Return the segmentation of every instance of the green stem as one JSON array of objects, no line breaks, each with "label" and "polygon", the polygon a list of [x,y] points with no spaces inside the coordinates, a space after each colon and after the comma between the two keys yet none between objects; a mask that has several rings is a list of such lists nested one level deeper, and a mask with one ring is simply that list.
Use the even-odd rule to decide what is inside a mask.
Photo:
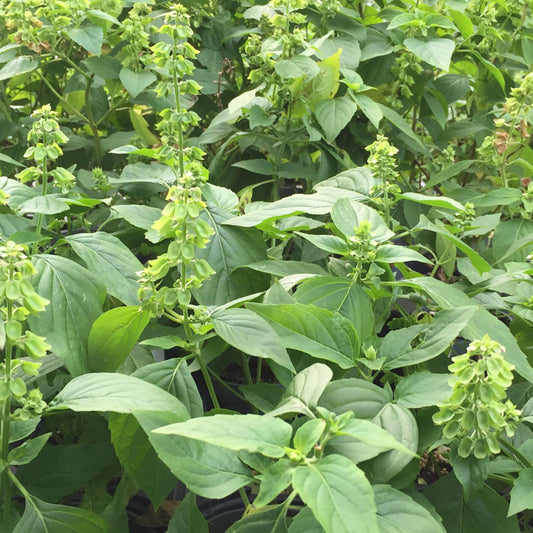
[{"label": "green stem", "polygon": [[[44,198],[47,194],[48,178],[48,159],[47,155],[43,158],[42,167],[42,195]],[[36,236],[36,241],[32,247],[32,252],[33,254],[37,253],[39,244],[44,216],[42,213],[39,213],[37,219],[37,224],[35,232]],[[45,134],[43,137],[43,143],[46,147],[47,142]]]},{"label": "green stem", "polygon": [[238,398],[245,402],[249,403],[245,396],[239,393],[239,392],[229,385],[212,370],[208,369],[210,376],[214,378],[219,384],[230,392]]},{"label": "green stem", "polygon": [[[173,81],[175,96],[175,100],[176,110],[178,114],[178,141],[180,177],[183,177],[185,171],[184,150],[183,125],[181,101],[181,94],[177,71],[175,67],[173,70]],[[176,38],[174,38],[173,59],[176,60],[178,53],[178,43]]]},{"label": "green stem", "polygon": [[138,488],[136,485],[126,472],[124,472],[118,484],[113,496],[113,499],[100,515],[106,520],[110,531],[119,531],[119,522],[124,513],[131,498],[138,492]]},{"label": "green stem", "polygon": [[273,199],[276,200],[279,198],[279,169],[281,164],[282,156],[287,144],[291,123],[293,103],[292,100],[292,96],[289,96],[289,99],[287,115],[287,120],[283,136],[279,150],[276,159],[274,166],[273,173],[273,178],[274,182],[273,189]]},{"label": "green stem", "polygon": [[245,378],[248,385],[253,385],[254,383],[250,370],[249,366],[249,362],[247,357],[245,354],[241,354],[241,365],[242,365]]},{"label": "green stem", "polygon": [[[3,406],[1,424],[1,444],[0,457],[5,466],[5,470],[2,472],[1,489],[1,495],[3,503],[3,515],[7,518],[11,511],[11,505],[10,484],[8,475],[10,471],[8,463],[9,445],[9,429],[11,418],[11,395],[8,395]],[[9,387],[9,383],[11,379],[11,366],[13,351],[13,342],[7,338],[5,346],[5,358],[4,362],[5,368],[5,373],[4,380],[6,387]],[[12,320],[13,314],[13,301],[7,300],[7,321]]]},{"label": "green stem", "polygon": [[214,408],[220,409],[220,404],[216,395],[211,377],[207,368],[207,366],[203,360],[200,353],[198,353],[196,359],[198,362],[203,376],[207,386],[210,398],[213,404]]},{"label": "green stem", "polygon": [[85,122],[89,124],[88,118],[76,109],[59,93],[55,89],[51,84],[46,78],[45,76],[41,75],[41,79],[45,84],[48,88],[61,103],[63,107],[73,114],[77,116]]},{"label": "green stem", "polygon": [[239,490],[239,495],[240,493],[241,498],[246,509],[250,506],[250,502],[245,490],[245,489],[241,487]]},{"label": "green stem", "polygon": [[261,383],[262,371],[263,363],[263,359],[261,358],[257,358],[256,380],[257,385],[258,384]]}]

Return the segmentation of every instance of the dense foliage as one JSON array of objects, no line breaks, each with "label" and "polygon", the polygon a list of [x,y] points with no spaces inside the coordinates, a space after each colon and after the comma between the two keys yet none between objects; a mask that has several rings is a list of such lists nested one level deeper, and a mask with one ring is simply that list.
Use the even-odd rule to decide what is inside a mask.
[{"label": "dense foliage", "polygon": [[427,532],[509,533],[533,530],[533,270],[531,259],[533,240],[533,152],[530,143],[533,121],[533,19],[528,0],[368,0],[203,0],[172,4],[155,0],[0,0],[0,76],[0,424],[0,532],[127,532],[129,502],[142,490],[155,508],[171,508],[166,501],[176,485],[185,496],[160,525],[163,531],[208,532],[207,505],[238,493],[243,507],[225,528],[230,532],[349,533]]}]

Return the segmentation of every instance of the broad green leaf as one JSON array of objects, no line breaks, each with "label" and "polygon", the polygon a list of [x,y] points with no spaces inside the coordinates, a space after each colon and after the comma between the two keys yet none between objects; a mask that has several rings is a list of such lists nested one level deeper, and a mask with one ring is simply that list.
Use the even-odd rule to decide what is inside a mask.
[{"label": "broad green leaf", "polygon": [[294,447],[302,453],[306,456],[317,443],[324,430],[326,425],[326,421],[322,419],[313,419],[306,422],[296,430],[293,439]]},{"label": "broad green leaf", "polygon": [[226,224],[233,216],[208,203],[208,211],[204,212],[206,220],[215,232],[206,247],[196,252],[196,257],[207,261],[216,272],[194,293],[200,303],[206,305],[222,305],[228,302],[264,289],[262,279],[255,273],[239,268],[248,264],[268,259],[267,258],[265,243],[260,231],[253,229],[234,227]]},{"label": "broad green leaf", "polygon": [[59,256],[40,254],[33,257],[33,263],[38,273],[32,278],[32,283],[37,293],[50,301],[45,310],[38,315],[29,317],[30,328],[35,334],[45,336],[47,341],[52,347],[52,351],[64,360],[69,372],[75,376],[88,372],[87,347],[89,333],[93,322],[101,314],[105,293],[98,278],[72,260]]},{"label": "broad green leaf", "polygon": [[254,507],[259,508],[266,506],[270,503],[291,485],[294,466],[288,458],[282,458],[272,464],[257,477],[260,481],[259,491],[254,503]]},{"label": "broad green leaf", "polygon": [[[242,518],[230,526],[225,533],[287,533],[286,518],[286,506],[283,504],[275,506],[270,506],[264,509],[256,510],[251,514],[247,514]],[[306,533],[310,533],[308,530]]]},{"label": "broad green leaf", "polygon": [[166,411],[175,413],[185,420],[189,418],[189,414],[183,404],[171,394],[152,384],[135,377],[116,373],[103,373],[88,374],[76,378],[69,382],[49,404],[48,410],[68,409],[84,412],[88,411],[105,412],[130,413],[141,410],[150,411]]},{"label": "broad green leaf", "polygon": [[409,262],[413,261],[428,264],[432,264],[432,262],[424,256],[415,250],[406,247],[389,244],[385,244],[378,247],[374,261],[377,262],[389,263],[387,264],[402,262]]},{"label": "broad green leaf", "polygon": [[124,87],[133,98],[136,98],[140,93],[154,82],[157,78],[152,72],[146,71],[133,71],[126,68],[122,68],[119,74],[119,77]]},{"label": "broad green leaf", "polygon": [[31,72],[37,68],[39,64],[39,59],[34,56],[18,56],[11,60],[3,66],[0,70],[0,81],[6,80],[13,77],[17,75],[23,74]]},{"label": "broad green leaf", "polygon": [[[373,422],[379,425],[410,451],[416,453],[418,446],[418,425],[412,413],[407,409],[401,406],[394,404],[387,404],[375,418]],[[385,483],[401,472],[404,468],[412,459],[412,455],[399,450],[391,450],[371,460],[368,466],[369,477],[373,483]]]},{"label": "broad green leaf", "polygon": [[[218,499],[226,497],[246,485],[253,481],[249,468],[245,466],[234,451],[200,441],[173,435],[151,432],[148,438],[160,458],[165,463],[178,479],[185,483],[189,490],[202,497]],[[141,424],[146,413],[140,412],[135,415]]]},{"label": "broad green leaf", "polygon": [[[257,271],[270,274],[279,277],[283,277],[295,274],[307,274],[326,275],[326,271],[318,265],[301,261],[279,260],[267,260],[246,265],[246,267]],[[0,216],[0,229],[1,227],[1,214]]]},{"label": "broad green leaf", "polygon": [[489,475],[489,457],[479,459],[472,455],[466,458],[459,456],[456,448],[452,448],[448,455],[449,461],[453,469],[455,476],[459,481],[463,487],[465,503],[471,501],[473,497],[477,495],[487,479]]},{"label": "broad green leaf", "polygon": [[66,30],[66,34],[75,42],[83,48],[95,56],[100,56],[103,43],[103,30],[100,26],[92,25],[90,25],[74,28]]},{"label": "broad green leaf", "polygon": [[348,246],[345,240],[333,235],[309,234],[299,232],[295,232],[300,236],[318,248],[332,254],[346,255],[350,252]]},{"label": "broad green leaf", "polygon": [[507,518],[508,504],[506,500],[486,484],[482,488],[479,494],[469,502],[465,502],[463,498],[463,488],[452,473],[444,476],[428,487],[424,492],[427,499],[431,502],[442,519],[446,533],[516,533],[520,531],[516,517]]},{"label": "broad green leaf", "polygon": [[465,207],[461,203],[449,198],[442,196],[427,196],[422,194],[416,193],[407,192],[398,196],[421,204],[450,209],[456,211],[465,212]]},{"label": "broad green leaf", "polygon": [[382,111],[377,103],[369,97],[363,94],[356,94],[352,96],[358,107],[370,121],[377,130],[383,117]]},{"label": "broad green leaf", "polygon": [[444,71],[448,70],[450,65],[451,57],[455,48],[455,44],[453,40],[445,38],[434,38],[423,41],[413,38],[406,38],[403,44],[420,59]]},{"label": "broad green leaf", "polygon": [[31,220],[21,217],[15,215],[7,214],[0,214],[0,238],[5,241],[9,239],[10,236],[18,232],[29,231],[35,226],[35,223]]},{"label": "broad green leaf", "polygon": [[310,304],[339,313],[348,319],[353,325],[361,342],[371,336],[374,329],[374,314],[370,298],[360,286],[350,280],[332,277],[322,276],[309,279],[300,284],[295,293],[295,297],[298,302],[305,304]]},{"label": "broad green leaf", "polygon": [[215,332],[229,344],[248,355],[270,359],[285,368],[295,373],[294,367],[276,332],[269,323],[251,310],[240,308],[229,308],[212,314],[211,319]]},{"label": "broad green leaf", "polygon": [[447,309],[444,309],[438,312],[425,335],[423,341],[414,349],[409,346],[405,352],[400,345],[398,351],[385,353],[380,351],[380,356],[387,358],[384,368],[393,369],[416,364],[426,361],[440,355],[467,326],[478,309],[474,306]]},{"label": "broad green leaf", "polygon": [[467,51],[469,53],[478,59],[479,62],[483,65],[499,84],[503,92],[506,90],[505,78],[499,68],[490,61],[482,56],[479,52],[471,48]]},{"label": "broad green leaf", "polygon": [[195,381],[194,380],[185,359],[178,358],[174,358],[144,366],[134,372],[132,375],[145,381],[156,385],[179,399],[185,406],[192,417],[202,416],[203,412],[203,403]]},{"label": "broad green leaf", "polygon": [[232,166],[243,169],[250,172],[261,175],[270,176],[274,175],[274,168],[273,164],[265,159],[253,159],[249,160],[245,160],[232,164]]},{"label": "broad green leaf", "polygon": [[119,79],[119,74],[122,67],[120,61],[116,58],[110,55],[103,55],[101,56],[91,56],[85,59],[84,61],[89,71],[104,79],[104,80]]},{"label": "broad green leaf", "polygon": [[45,215],[57,214],[69,210],[69,205],[62,199],[49,195],[47,196],[36,196],[27,200],[20,205],[19,208],[21,214],[33,213],[37,213]]},{"label": "broad green leaf", "polygon": [[114,296],[127,305],[139,305],[139,300],[137,294],[139,287],[138,277],[137,273],[142,270],[143,266],[127,247],[115,236],[102,232],[90,234],[80,234],[72,235],[66,238],[76,254],[84,261],[88,270],[97,276],[104,283],[109,294]]},{"label": "broad green leaf", "polygon": [[114,308],[100,315],[93,324],[88,338],[88,359],[90,367],[93,372],[114,372],[130,353],[150,319],[148,311],[142,311],[136,306]]},{"label": "broad green leaf", "polygon": [[327,385],[322,395],[320,396],[319,405],[339,415],[349,411],[353,411],[357,419],[363,419],[370,420],[374,419],[385,406],[392,401],[392,393],[390,389],[381,387],[367,381],[355,378],[346,378],[333,381]]},{"label": "broad green leaf", "polygon": [[289,528],[289,533],[324,533],[324,530],[318,522],[309,507],[304,507],[296,516],[293,520]]},{"label": "broad green leaf", "polygon": [[510,503],[507,516],[511,516],[522,511],[529,509],[533,509],[533,492],[531,489],[533,485],[533,468],[529,468],[520,470],[518,477],[514,482],[510,495]]},{"label": "broad green leaf", "polygon": [[420,221],[414,229],[415,231],[426,230],[434,232],[443,236],[452,243],[468,257],[478,272],[481,273],[490,271],[491,267],[489,263],[474,250],[463,242],[463,241],[451,233],[445,228],[431,222],[423,215],[420,216]]},{"label": "broad green leaf", "polygon": [[348,197],[356,200],[365,198],[359,193],[339,189],[327,188],[327,190],[320,189],[315,193],[306,195],[304,194],[295,194],[272,203],[265,203],[258,206],[254,206],[254,210],[249,210],[242,216],[234,217],[224,221],[224,225],[232,225],[244,227],[251,227],[259,225],[262,223],[302,213],[321,215],[329,213],[336,200]]},{"label": "broad green leaf", "polygon": [[363,203],[352,201],[348,198],[344,198],[336,201],[331,210],[331,218],[336,227],[347,237],[355,236],[355,228],[359,227],[364,220],[370,223],[372,238],[377,242],[382,242],[387,240],[394,236],[393,232],[389,230],[384,220],[377,211]]},{"label": "broad green leaf", "polygon": [[357,109],[356,103],[349,96],[344,96],[336,98],[325,100],[316,103],[313,110],[318,122],[325,134],[325,140],[331,144],[351,120]]},{"label": "broad green leaf", "polygon": [[[484,308],[478,307],[462,331],[462,335],[470,340],[480,339],[488,332],[492,340],[496,340],[506,348],[505,357],[515,368],[519,374],[533,384],[533,371],[525,355],[520,349],[514,337],[509,330],[506,325]],[[424,291],[443,309],[471,306],[475,302],[464,293],[451,285],[429,277],[422,277],[400,282]]]},{"label": "broad green leaf", "polygon": [[460,120],[448,125],[444,131],[439,135],[438,140],[441,141],[449,141],[455,139],[461,139],[473,136],[482,132],[488,135],[489,131],[484,124],[465,119],[466,120]]},{"label": "broad green leaf", "polygon": [[51,435],[51,433],[47,433],[31,439],[27,440],[19,446],[11,450],[8,455],[7,462],[11,465],[23,465],[28,463],[35,459],[46,443]]},{"label": "broad green leaf", "polygon": [[144,205],[131,205],[125,204],[123,205],[116,205],[112,207],[112,210],[118,213],[121,218],[123,218],[132,225],[141,229],[150,230],[155,221],[161,217],[161,209]]},{"label": "broad green leaf", "polygon": [[302,55],[296,55],[289,59],[276,61],[275,65],[274,65],[276,73],[283,79],[290,79],[304,77],[309,80],[319,73],[319,68],[316,62],[310,58]]},{"label": "broad green leaf", "polygon": [[79,508],[53,504],[42,501],[32,496],[31,499],[26,500],[25,512],[12,533],[49,533],[53,532],[70,533],[107,533],[107,526],[103,518],[91,512]]},{"label": "broad green leaf", "polygon": [[248,304],[248,307],[271,323],[285,347],[295,349],[309,354],[314,357],[334,362],[342,368],[352,368],[355,364],[355,359],[359,352],[359,342],[356,331],[348,320],[339,314],[311,305],[299,304],[280,304],[276,305],[260,304]]},{"label": "broad green leaf", "polygon": [[449,383],[450,378],[450,374],[433,374],[427,371],[423,371],[405,376],[401,379],[395,389],[394,394],[395,400],[398,404],[408,408],[420,408],[435,405],[446,400],[451,395],[452,389]]},{"label": "broad green leaf", "polygon": [[166,533],[181,533],[185,532],[204,533],[208,533],[208,523],[196,505],[196,497],[192,492],[188,492],[174,513],[167,527]]},{"label": "broad green leaf", "polygon": [[[432,82],[432,83],[436,90],[440,92],[444,98],[447,104],[451,104],[463,98],[469,92],[471,82],[468,76],[457,74],[447,74],[438,78]],[[463,161],[459,161],[461,162],[452,164],[452,166],[465,162]]]},{"label": "broad green leaf", "polygon": [[374,498],[371,486],[362,471],[348,459],[338,455],[330,455],[323,458],[320,462],[299,467],[295,471],[293,477],[293,486],[303,500],[311,509],[315,517],[324,529],[325,533],[379,533]]},{"label": "broad green leaf", "polygon": [[[379,529],[380,533],[447,533],[441,523],[437,521],[429,511],[406,494],[387,485],[373,485],[376,506],[377,510]],[[447,497],[444,493],[442,497]]]},{"label": "broad green leaf", "polygon": [[260,453],[272,457],[281,457],[285,454],[284,447],[289,445],[292,432],[290,425],[278,418],[250,414],[244,415],[231,415],[219,414],[209,417],[190,419],[183,423],[173,424],[157,429],[154,433],[177,435],[236,451],[243,450]]},{"label": "broad green leaf", "polygon": [[46,444],[37,457],[30,464],[17,467],[17,478],[31,494],[50,502],[56,502],[78,490],[107,466],[116,460],[113,448],[109,443],[101,444],[83,443],[67,444]]},{"label": "broad green leaf", "polygon": [[327,385],[330,381],[333,375],[331,369],[322,363],[316,363],[301,371],[295,376],[287,387],[283,394],[283,398],[297,398],[308,407],[313,408],[317,406],[318,401]]},{"label": "broad green leaf", "polygon": [[175,477],[164,463],[160,460],[148,439],[148,435],[152,429],[170,423],[179,421],[180,417],[168,412],[152,412],[151,424],[147,422],[148,414],[143,420],[143,427],[140,426],[134,415],[113,413],[109,417],[109,427],[111,434],[111,439],[117,456],[127,473],[135,483],[139,487],[145,492],[150,499],[155,509],[161,505],[177,482]]},{"label": "broad green leaf", "polygon": [[307,102],[311,109],[318,102],[325,99],[332,98],[335,96],[339,87],[340,61],[342,51],[340,48],[336,53],[318,63],[319,73],[312,79]]},{"label": "broad green leaf", "polygon": [[456,25],[460,31],[464,39],[468,39],[474,32],[474,27],[472,22],[468,15],[458,10],[449,9],[449,12],[451,17]]},{"label": "broad green leaf", "polygon": [[395,111],[385,105],[378,103],[384,117],[403,133],[413,144],[417,151],[429,157],[431,157],[429,150],[419,137],[415,134],[405,119]]}]

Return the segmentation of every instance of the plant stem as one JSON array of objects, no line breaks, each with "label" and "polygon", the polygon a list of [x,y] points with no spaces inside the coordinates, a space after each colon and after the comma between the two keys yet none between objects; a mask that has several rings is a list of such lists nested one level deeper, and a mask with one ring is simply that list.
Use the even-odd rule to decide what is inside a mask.
[{"label": "plant stem", "polygon": [[[2,472],[1,483],[1,494],[3,505],[3,514],[7,519],[11,510],[11,500],[10,489],[8,457],[9,451],[9,429],[11,418],[11,395],[8,395],[4,403],[2,411],[1,428],[1,444],[0,457],[5,466],[5,470]],[[13,345],[11,340],[7,339],[5,346],[5,358],[4,362],[5,368],[5,373],[4,382],[8,388],[11,378],[11,363],[13,352]],[[7,300],[7,321],[12,320],[13,312],[13,304],[11,300]]]},{"label": "plant stem", "polygon": [[245,354],[241,354],[241,362],[246,381],[248,385],[253,385],[254,383],[250,370],[249,366],[249,362],[247,357]]},{"label": "plant stem", "polygon": [[213,404],[214,408],[218,409],[220,408],[220,404],[216,395],[211,377],[207,368],[207,366],[203,360],[199,351],[196,357],[196,359],[198,362],[208,390],[210,398]]},{"label": "plant stem", "polygon": [[529,459],[522,454],[517,448],[508,441],[500,437],[498,440],[507,455],[512,458],[518,461],[525,468],[533,468],[533,465]]},{"label": "plant stem", "polygon": [[[42,165],[42,195],[43,197],[47,195],[48,177],[48,158],[45,154]],[[39,213],[37,218],[36,235],[36,241],[32,247],[32,254],[37,253],[39,244],[44,216],[42,213]],[[47,145],[46,144],[46,135],[43,136],[43,144]]]},{"label": "plant stem", "polygon": [[90,95],[90,91],[93,81],[92,77],[87,80],[87,86],[85,92],[85,108],[87,116],[87,121],[93,135],[95,150],[95,156],[97,165],[100,166],[102,162],[102,148],[97,126],[94,120],[91,107]]},{"label": "plant stem", "polygon": [[240,493],[241,498],[246,509],[251,505],[248,497],[244,488],[241,487],[239,490],[239,495]]}]

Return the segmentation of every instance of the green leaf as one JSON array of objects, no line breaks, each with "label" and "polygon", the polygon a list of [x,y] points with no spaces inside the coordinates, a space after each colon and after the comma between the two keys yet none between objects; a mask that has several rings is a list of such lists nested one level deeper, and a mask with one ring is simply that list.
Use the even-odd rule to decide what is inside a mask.
[{"label": "green leaf", "polygon": [[119,74],[122,67],[120,61],[116,58],[110,55],[104,55],[100,56],[92,56],[85,59],[84,61],[89,71],[106,80],[119,79]]},{"label": "green leaf", "polygon": [[453,177],[458,175],[467,169],[475,163],[475,160],[464,160],[452,164],[448,166],[431,177],[431,179],[426,183],[426,188],[430,188],[435,186]]},{"label": "green leaf", "polygon": [[348,124],[357,110],[357,105],[351,98],[344,96],[336,98],[325,100],[316,103],[313,110],[318,122],[325,134],[326,141],[332,143],[340,133]]},{"label": "green leaf", "polygon": [[270,324],[251,310],[239,308],[232,308],[221,311],[217,311],[211,315],[212,324],[216,333],[229,344],[246,354],[253,356],[271,359],[278,364],[294,373],[295,369],[277,334]]},{"label": "green leaf", "polygon": [[276,61],[274,67],[277,74],[283,79],[290,79],[304,77],[309,80],[318,74],[319,68],[316,62],[307,56],[297,55],[289,59]]},{"label": "green leaf", "polygon": [[9,452],[7,460],[8,464],[13,465],[23,465],[29,463],[34,459],[35,459],[46,443],[51,435],[51,433],[47,433],[31,439],[27,440],[22,444]]},{"label": "green leaf", "polygon": [[326,425],[326,421],[322,419],[314,419],[306,422],[296,430],[293,439],[294,447],[303,454],[307,455],[316,444],[324,431]]},{"label": "green leaf", "polygon": [[70,409],[74,411],[88,412],[92,411],[103,412],[131,413],[139,410],[152,411],[164,411],[173,412],[184,420],[189,419],[189,414],[183,404],[171,394],[152,384],[135,377],[122,374],[104,372],[80,376],[69,382],[49,404],[48,410],[55,410]]},{"label": "green leaf", "polygon": [[324,529],[325,533],[379,533],[376,514],[376,507],[371,486],[362,471],[348,459],[338,455],[330,455],[323,458],[320,462],[299,467],[295,471],[293,477],[293,486],[303,500],[311,509],[315,517]]},{"label": "green leaf", "polygon": [[[391,435],[401,444],[410,451],[416,453],[418,446],[418,425],[412,413],[404,407],[394,404],[387,404],[373,421],[374,423],[378,424]],[[392,450],[372,459],[368,466],[369,477],[373,483],[385,483],[401,472],[404,468],[412,459],[412,455],[399,450]]]},{"label": "green leaf", "polygon": [[115,453],[128,474],[138,487],[142,489],[149,497],[155,509],[161,505],[177,482],[176,478],[165,464],[160,460],[148,439],[148,435],[152,429],[170,423],[179,421],[180,417],[168,412],[154,412],[150,424],[144,418],[142,428],[133,415],[113,413],[109,416],[109,427],[111,434],[111,441],[115,449]]},{"label": "green leaf", "polygon": [[477,252],[467,245],[460,239],[451,233],[445,228],[431,222],[424,215],[420,215],[420,222],[413,228],[415,231],[428,230],[441,235],[451,242],[469,258],[473,265],[479,273],[488,272],[491,268],[490,264],[477,253]]},{"label": "green leaf", "polygon": [[434,38],[423,41],[413,38],[407,38],[404,42],[405,47],[415,54],[420,59],[440,69],[445,71],[449,70],[451,57],[455,48],[455,44],[453,40],[445,38]]},{"label": "green leaf", "polygon": [[259,491],[257,496],[253,503],[255,508],[260,508],[266,506],[291,485],[294,466],[288,458],[282,458],[269,466],[263,473],[257,476],[260,481]]},{"label": "green leaf", "polygon": [[203,403],[195,381],[192,376],[186,360],[179,358],[174,358],[163,361],[143,366],[132,374],[133,376],[155,385],[176,397],[183,403],[192,417],[202,416],[203,412]]},{"label": "green leaf", "polygon": [[259,225],[262,223],[302,213],[321,215],[329,213],[335,201],[348,195],[361,199],[363,196],[357,193],[350,193],[345,191],[328,188],[328,190],[320,190],[313,194],[295,194],[272,203],[265,203],[253,209],[241,216],[230,218],[224,221],[224,225],[232,225],[244,227],[251,227]]},{"label": "green leaf", "polygon": [[349,249],[345,240],[333,235],[324,235],[308,234],[300,232],[294,232],[318,248],[325,251],[333,254],[346,255],[349,253]]},{"label": "green leaf", "polygon": [[413,144],[417,151],[431,158],[431,155],[427,147],[417,135],[413,131],[405,119],[395,111],[385,105],[378,103],[384,117],[403,133]]},{"label": "green leaf", "polygon": [[112,462],[116,460],[113,448],[109,443],[100,444],[84,443],[79,443],[66,445],[60,444],[46,444],[40,453],[30,464],[22,466],[17,469],[17,478],[31,494],[51,502],[58,502],[61,498],[70,495],[84,485]]},{"label": "green leaf", "polygon": [[103,314],[93,323],[88,340],[88,359],[92,372],[114,372],[130,353],[150,319],[148,311],[142,311],[136,306],[113,308]]},{"label": "green leaf", "polygon": [[295,293],[295,297],[298,302],[304,304],[311,304],[340,314],[348,319],[353,325],[361,342],[374,334],[374,314],[371,300],[364,290],[354,282],[349,280],[326,276],[321,276],[306,280],[299,285]]},{"label": "green leaf", "polygon": [[188,492],[174,513],[167,527],[166,533],[181,533],[185,532],[204,533],[208,533],[208,523],[196,505],[196,497],[192,492]]},{"label": "green leaf", "polygon": [[318,75],[315,76],[311,82],[311,86],[309,91],[308,104],[311,108],[318,102],[325,99],[332,98],[336,95],[339,85],[340,63],[340,58],[342,50],[338,49],[336,53],[318,63],[320,71]]},{"label": "green leaf", "polygon": [[[270,506],[264,509],[256,510],[252,513],[245,516],[230,526],[225,533],[287,533],[286,518],[286,506],[283,504],[275,506]],[[308,530],[306,533],[310,533]]]},{"label": "green leaf", "polygon": [[91,512],[79,508],[52,504],[42,501],[32,496],[31,499],[26,500],[25,512],[12,533],[48,533],[52,532],[71,533],[107,533],[107,526],[103,518]]},{"label": "green leaf", "polygon": [[397,403],[407,408],[421,408],[435,405],[446,400],[451,395],[452,389],[449,383],[450,378],[450,374],[435,374],[425,371],[413,373],[406,376],[401,379],[395,389],[394,396]]},{"label": "green leaf", "polygon": [[245,160],[232,164],[232,166],[246,170],[246,171],[261,175],[270,176],[274,175],[274,167],[271,162],[264,159],[252,159],[248,160]]},{"label": "green leaf", "polygon": [[450,9],[449,13],[451,17],[461,33],[464,39],[468,39],[474,32],[474,27],[472,22],[468,16],[464,13],[460,11]]},{"label": "green leaf", "polygon": [[[252,481],[251,471],[241,461],[234,451],[200,441],[173,435],[150,432],[149,439],[160,458],[179,479],[192,491],[202,497],[218,499],[226,497]],[[147,414],[146,412],[140,412],[135,415],[141,423]]]},{"label": "green leaf", "polygon": [[69,37],[83,48],[95,56],[100,56],[103,43],[103,29],[99,26],[92,25],[88,26],[81,26],[83,27],[69,29],[65,31]]},{"label": "green leaf", "polygon": [[456,448],[452,448],[448,455],[449,460],[455,475],[463,487],[464,493],[464,498],[465,502],[471,501],[473,497],[478,494],[488,477],[489,473],[489,457],[479,459],[472,455],[466,458],[459,456]]},{"label": "green leaf", "polygon": [[119,75],[120,80],[124,87],[133,98],[136,98],[140,93],[154,82],[157,78],[153,73],[146,71],[141,71],[135,72],[123,67]]},{"label": "green leaf", "polygon": [[403,246],[385,244],[378,247],[374,261],[377,262],[381,262],[389,264],[393,263],[414,261],[419,263],[432,264],[432,262],[417,251]]},{"label": "green leaf", "polygon": [[138,293],[139,285],[137,272],[141,271],[143,266],[127,247],[115,236],[102,232],[92,234],[81,234],[72,235],[66,238],[76,254],[85,262],[87,269],[97,276],[105,285],[108,292],[127,305],[139,305]]},{"label": "green leaf", "polygon": [[383,113],[378,104],[373,100],[369,97],[363,94],[354,94],[353,98],[359,108],[370,121],[377,130],[383,117]]},{"label": "green leaf", "polygon": [[270,457],[281,457],[285,454],[284,447],[289,445],[292,432],[291,426],[282,420],[273,417],[248,414],[244,415],[230,415],[220,414],[208,417],[191,419],[183,423],[173,424],[157,429],[154,433],[177,435],[211,444],[236,451],[243,450],[260,453]]},{"label": "green leaf", "polygon": [[477,309],[472,306],[440,310],[436,315],[435,318],[424,337],[424,340],[414,349],[408,346],[406,352],[401,345],[398,351],[391,351],[390,348],[394,350],[394,346],[387,344],[387,348],[382,345],[379,355],[387,359],[384,367],[388,369],[393,369],[416,364],[426,361],[440,355],[467,326],[469,322],[475,314]]},{"label": "green leaf", "polygon": [[353,411],[357,419],[363,419],[370,420],[374,419],[387,404],[392,401],[392,393],[389,389],[380,387],[365,380],[353,378],[347,378],[334,381],[328,384],[320,398],[319,405],[339,415],[349,411]]},{"label": "green leaf", "polygon": [[379,243],[387,240],[394,236],[393,232],[389,230],[383,218],[377,211],[363,203],[353,201],[347,198],[344,198],[336,201],[331,210],[331,217],[334,224],[347,238],[355,235],[355,228],[359,227],[362,222],[365,221],[370,222],[372,239]]},{"label": "green leaf", "polygon": [[55,197],[51,195],[45,196],[36,196],[25,201],[19,205],[20,214],[37,213],[45,215],[57,214],[69,210],[69,206],[63,199]]},{"label": "green leaf", "polygon": [[[308,274],[325,275],[326,271],[318,265],[301,261],[279,260],[267,260],[246,265],[246,267],[257,271],[270,274],[279,277],[283,277],[296,274]],[[0,214],[0,229],[2,223]]]},{"label": "green leaf", "polygon": [[533,485],[533,468],[529,468],[520,470],[518,477],[514,482],[510,495],[510,503],[507,516],[511,516],[522,511],[529,509],[533,509],[533,493],[531,489]]},{"label": "green leaf", "polygon": [[325,531],[323,529],[317,521],[310,508],[305,506],[296,516],[293,520],[289,528],[289,533],[322,533]]},{"label": "green leaf", "polygon": [[348,320],[339,314],[311,305],[297,304],[280,304],[276,305],[258,304],[248,304],[248,307],[270,322],[286,347],[298,350],[317,358],[334,362],[342,368],[352,368],[355,364],[355,359],[359,352],[359,342],[356,331]]},{"label": "green leaf", "polygon": [[[515,368],[519,374],[533,384],[533,369],[529,364],[525,355],[520,349],[514,337],[504,323],[485,309],[477,307],[476,311],[462,331],[462,335],[470,340],[481,339],[488,331],[492,339],[506,347],[505,357]],[[429,277],[422,277],[405,281],[400,283],[423,290],[443,309],[471,306],[475,302],[460,290],[450,285]]]},{"label": "green leaf", "polygon": [[89,371],[87,356],[87,346],[90,329],[95,319],[101,314],[105,293],[98,279],[87,270],[73,261],[61,256],[41,254],[33,256],[33,262],[37,272],[32,279],[32,284],[39,295],[51,301],[39,315],[29,317],[30,328],[35,334],[43,336],[52,347],[52,351],[64,360],[69,372],[74,375],[79,375]]},{"label": "green leaf", "polygon": [[488,134],[489,130],[484,124],[465,119],[466,120],[460,120],[448,125],[444,131],[438,136],[438,141],[449,141],[455,139],[462,139],[484,132],[482,133]]},{"label": "green leaf", "polygon": [[39,64],[39,59],[34,56],[19,56],[6,63],[0,70],[0,81],[2,81],[14,77],[14,76],[26,73],[31,72],[37,68]]},{"label": "green leaf", "polygon": [[[378,517],[378,521],[380,533],[446,533],[441,523],[437,521],[429,511],[406,494],[387,485],[373,485]],[[444,493],[442,497],[447,497]]]},{"label": "green leaf", "polygon": [[462,487],[453,474],[448,474],[430,485],[423,493],[433,505],[442,519],[446,533],[507,533],[520,533],[516,517],[507,518],[508,505],[506,500],[486,484],[482,488],[479,494],[469,502],[464,502]]},{"label": "green leaf", "polygon": [[145,230],[150,230],[155,221],[161,217],[161,209],[144,205],[129,205],[125,204],[123,205],[114,205],[112,208],[113,211],[118,213],[120,217],[124,219],[132,225]]},{"label": "green leaf", "polygon": [[228,302],[264,289],[261,279],[255,274],[244,269],[238,268],[248,264],[267,259],[265,242],[259,230],[234,227],[225,224],[233,216],[208,203],[208,211],[203,215],[215,232],[206,247],[197,251],[196,257],[207,261],[216,272],[194,294],[202,305],[222,305]]},{"label": "green leaf", "polygon": [[442,196],[428,196],[421,194],[408,192],[397,196],[419,203],[432,206],[449,209],[456,211],[465,212],[465,207],[461,203],[449,198]]}]

